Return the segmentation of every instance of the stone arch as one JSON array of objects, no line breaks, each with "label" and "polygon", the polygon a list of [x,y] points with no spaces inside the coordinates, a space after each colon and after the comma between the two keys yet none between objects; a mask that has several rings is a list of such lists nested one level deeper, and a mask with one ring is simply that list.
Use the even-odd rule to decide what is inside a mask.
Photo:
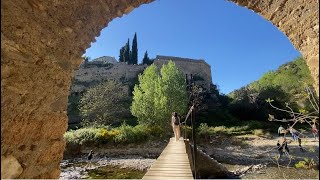
[{"label": "stone arch", "polygon": [[[67,98],[73,71],[78,68],[82,60],[80,57],[103,28],[113,19],[128,13],[140,5],[152,2],[154,0],[126,0],[108,1],[104,0],[90,1],[85,0],[71,1],[65,1],[53,0],[49,1],[39,0],[2,0],[1,5],[1,142],[1,164],[5,171],[1,172],[2,178],[59,178],[59,163],[62,158],[65,145],[62,134],[67,130]],[[319,73],[319,32],[319,19],[318,0],[267,0],[263,1],[249,0],[230,0],[241,6],[246,7],[261,15],[266,19],[270,21],[289,37],[295,48],[301,52],[306,60],[315,81],[315,85],[318,95]],[[9,168],[8,163],[14,166]]]}]

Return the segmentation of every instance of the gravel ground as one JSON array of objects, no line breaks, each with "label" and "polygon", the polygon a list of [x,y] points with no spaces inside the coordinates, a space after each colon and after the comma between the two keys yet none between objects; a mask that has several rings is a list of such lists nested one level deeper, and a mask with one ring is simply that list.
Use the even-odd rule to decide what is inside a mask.
[{"label": "gravel ground", "polygon": [[151,159],[139,157],[134,157],[130,156],[132,157],[115,158],[105,157],[94,157],[92,160],[92,165],[90,168],[89,166],[85,167],[88,163],[88,161],[84,158],[77,158],[69,160],[63,160],[60,164],[61,170],[60,179],[80,179],[87,178],[87,169],[93,169],[98,168],[104,166],[112,165],[113,166],[118,166],[121,168],[130,168],[138,170],[143,171],[147,170],[156,160],[157,159]]},{"label": "gravel ground", "polygon": [[[275,135],[272,137],[261,137],[254,135],[242,135],[244,136],[224,137],[218,138],[213,141],[214,142],[203,144],[199,147],[204,150],[207,154],[219,161],[234,164],[238,164],[247,165],[263,163],[271,163],[274,161],[274,157],[279,155],[278,153],[276,145],[278,137]],[[299,147],[297,142],[292,141],[288,146],[290,150],[290,155],[293,156],[291,165],[305,158],[313,158],[319,164],[319,140],[315,140],[312,138],[303,138],[302,141],[303,152],[300,151]],[[293,139],[288,136],[287,139]],[[280,160],[286,160],[285,157]]]}]

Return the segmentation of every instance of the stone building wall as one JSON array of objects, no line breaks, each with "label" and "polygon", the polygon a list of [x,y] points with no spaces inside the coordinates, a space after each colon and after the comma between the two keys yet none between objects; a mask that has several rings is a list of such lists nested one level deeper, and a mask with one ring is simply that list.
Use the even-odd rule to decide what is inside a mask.
[{"label": "stone building wall", "polygon": [[[109,64],[105,67],[103,67],[104,63],[96,63],[94,59],[93,61],[87,63],[86,67],[82,64],[79,69],[75,73],[73,82],[71,86],[70,93],[79,93],[90,86],[87,86],[93,82],[99,82],[112,79],[122,81],[129,81],[133,79],[137,78],[138,74],[143,72],[148,65],[128,65],[122,62],[118,62],[113,64]],[[154,64],[160,69],[163,64],[167,64],[169,60],[172,60],[183,73],[184,74],[192,74],[196,76],[200,77],[204,79],[203,81],[197,81],[209,87],[212,82],[211,75],[211,70],[210,65],[203,60],[197,60],[193,59],[176,57],[168,56],[162,56],[158,55],[154,60]]]},{"label": "stone building wall", "polygon": [[200,77],[204,79],[203,81],[196,81],[200,84],[205,85],[203,86],[209,88],[212,83],[212,80],[211,69],[210,65],[205,62],[205,60],[199,59],[200,60],[179,57],[167,56],[157,55],[154,61],[154,64],[160,69],[163,64],[167,64],[171,59],[175,64],[183,73],[184,74],[188,74],[188,75],[192,74],[195,77]]}]

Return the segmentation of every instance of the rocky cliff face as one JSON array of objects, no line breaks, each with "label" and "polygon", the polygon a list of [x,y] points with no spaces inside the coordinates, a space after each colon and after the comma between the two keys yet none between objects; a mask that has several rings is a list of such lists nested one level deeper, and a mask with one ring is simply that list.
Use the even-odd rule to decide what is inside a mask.
[{"label": "rocky cliff face", "polygon": [[[121,0],[111,1],[103,0],[95,1],[79,0],[75,1],[39,0],[1,0],[1,7],[1,143],[1,150],[2,178],[58,178],[60,173],[59,166],[65,146],[63,135],[67,127],[67,99],[74,69],[78,68],[82,60],[81,56],[100,33],[101,29],[107,26],[112,19],[119,17],[130,12],[141,4],[152,2],[152,0]],[[251,0],[231,0],[241,6],[246,7],[260,14],[284,32],[306,60],[315,81],[315,85],[318,93],[319,75],[319,11],[318,6],[320,1],[314,0],[267,0],[263,1]],[[11,160],[15,162],[15,170],[8,175],[2,172],[8,172],[10,167],[4,165]]]}]

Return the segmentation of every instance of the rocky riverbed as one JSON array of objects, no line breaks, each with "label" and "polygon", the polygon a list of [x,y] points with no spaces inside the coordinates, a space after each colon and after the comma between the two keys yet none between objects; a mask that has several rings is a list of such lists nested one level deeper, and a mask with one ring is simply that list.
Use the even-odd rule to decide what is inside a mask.
[{"label": "rocky riverbed", "polygon": [[[303,138],[302,143],[303,151],[300,150],[297,142],[292,141],[288,146],[290,150],[289,156],[283,156],[279,159],[277,159],[279,153],[278,153],[276,145],[278,136],[274,134],[268,137],[264,137],[247,134],[249,135],[229,136],[217,136],[207,141],[202,141],[198,147],[222,164],[230,171],[242,178],[251,179],[300,179],[298,178],[307,179],[318,179],[319,175],[319,140],[315,140],[314,138]],[[310,165],[310,168],[295,168],[295,164],[306,159],[313,160],[314,164],[306,163]],[[291,140],[291,137],[287,138]]]},{"label": "rocky riverbed", "polygon": [[[101,171],[108,171],[108,173],[103,173],[106,175],[115,174],[122,175],[122,177],[124,173],[128,174],[124,178],[130,178],[141,177],[145,174],[147,170],[155,161],[155,159],[152,159],[134,156],[121,157],[117,158],[113,158],[107,157],[99,156],[93,158],[90,163],[86,158],[76,158],[67,160],[63,160],[60,164],[61,170],[60,179],[78,179],[97,178],[96,175]],[[116,179],[120,178],[116,175]],[[141,176],[136,176],[137,173]]]},{"label": "rocky riverbed", "polygon": [[[289,144],[290,154],[290,158],[285,156],[278,160],[278,165],[274,158],[278,155],[275,145],[277,140],[277,136],[269,137],[261,137],[253,135],[246,135],[242,136],[234,136],[230,137],[218,136],[204,143],[199,143],[198,148],[202,149],[207,154],[221,163],[233,174],[235,178],[262,179],[284,179],[288,178],[293,179],[301,178],[306,179],[314,179],[319,177],[319,167],[308,169],[300,168],[298,169],[293,166],[304,158],[313,159],[318,166],[319,162],[319,141],[311,138],[304,138],[302,144],[305,150],[303,152],[299,150],[297,142],[293,142]],[[96,153],[92,160],[92,166],[89,166],[86,157],[91,148],[81,149],[81,154],[64,160],[60,163],[61,169],[60,179],[84,179],[89,178],[96,179],[100,178],[107,179],[141,179],[148,169],[156,160],[166,145],[166,141],[155,146],[151,146],[145,145],[137,147],[133,147],[99,148],[93,149]]]}]

